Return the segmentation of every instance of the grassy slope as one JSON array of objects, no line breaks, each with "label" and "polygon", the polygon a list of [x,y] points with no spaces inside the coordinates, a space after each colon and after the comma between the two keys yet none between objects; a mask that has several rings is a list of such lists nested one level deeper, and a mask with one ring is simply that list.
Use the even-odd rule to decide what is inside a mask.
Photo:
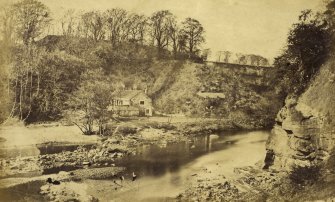
[{"label": "grassy slope", "polygon": [[[199,64],[189,62],[177,63],[170,74],[161,75],[160,79],[164,80],[164,83],[161,87],[154,95],[155,104],[158,109],[168,113],[191,113],[197,103],[199,98],[196,95],[201,85],[196,75],[196,69]],[[188,101],[192,101],[190,105],[187,104]]]},{"label": "grassy slope", "polygon": [[[199,64],[184,60],[175,60],[167,53],[163,59],[157,59],[157,49],[154,47],[129,43],[123,44],[117,47],[112,47],[108,41],[90,42],[84,39],[72,38],[67,38],[56,36],[49,36],[38,43],[50,50],[58,50],[63,51],[67,54],[85,59],[90,68],[102,67],[112,79],[116,86],[124,86],[128,89],[132,88],[143,89],[147,88],[149,95],[153,98],[155,110],[165,113],[183,113],[187,115],[194,115],[204,117],[223,117],[238,121],[236,124],[244,128],[250,128],[267,126],[272,122],[278,107],[270,100],[274,97],[265,94],[269,92],[258,92],[247,82],[235,75],[228,74],[221,72],[220,68],[208,69],[202,73],[203,64]],[[226,99],[222,100],[211,100],[201,98],[195,94],[206,86],[210,88],[217,84],[212,82],[213,81],[221,83],[216,88],[214,92],[222,92],[226,95]],[[210,92],[207,88],[205,91]]]},{"label": "grassy slope", "polygon": [[[271,125],[274,118],[281,105],[277,95],[268,88],[265,78],[261,84],[255,84],[241,75],[233,72],[227,72],[218,67],[206,67],[205,65],[187,62],[176,71],[172,75],[174,82],[170,82],[165,87],[163,92],[157,98],[155,105],[161,110],[171,113],[177,113],[182,112],[191,115],[211,117],[219,117],[234,120],[236,124],[244,128],[261,127]],[[226,95],[226,99],[204,99],[195,94],[201,90],[208,92],[220,92]],[[173,79],[169,78],[169,81]]]},{"label": "grassy slope", "polygon": [[[302,104],[301,108],[308,106],[309,110],[313,110],[310,114],[315,114],[320,116],[324,116],[329,122],[324,124],[334,128],[335,124],[333,120],[335,116],[335,85],[335,56],[332,56],[323,67],[321,67],[320,71],[313,81],[311,83],[307,90],[303,93],[299,100]],[[305,111],[304,109],[301,110]]]}]

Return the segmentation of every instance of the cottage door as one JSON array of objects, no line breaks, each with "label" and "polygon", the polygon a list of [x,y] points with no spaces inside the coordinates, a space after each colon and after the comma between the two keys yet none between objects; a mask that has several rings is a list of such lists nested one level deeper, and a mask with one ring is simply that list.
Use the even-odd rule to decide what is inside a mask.
[{"label": "cottage door", "polygon": [[140,109],[139,114],[139,116],[145,116],[146,114],[145,115],[145,110],[144,109]]}]

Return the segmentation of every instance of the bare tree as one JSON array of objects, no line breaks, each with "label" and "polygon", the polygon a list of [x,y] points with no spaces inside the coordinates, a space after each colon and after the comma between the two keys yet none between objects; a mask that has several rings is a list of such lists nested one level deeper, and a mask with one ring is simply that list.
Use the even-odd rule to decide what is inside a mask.
[{"label": "bare tree", "polygon": [[50,21],[49,14],[49,9],[45,5],[38,1],[34,0],[23,0],[13,5],[13,10],[15,14],[15,22],[16,34],[22,39],[23,43],[27,45],[32,42],[43,33],[44,30]]},{"label": "bare tree", "polygon": [[151,26],[152,30],[151,34],[153,41],[153,43],[157,46],[159,54],[165,47],[167,47],[169,43],[169,30],[171,19],[173,16],[171,12],[167,10],[160,10],[162,11],[155,12],[150,18]]},{"label": "bare tree", "polygon": [[129,17],[129,40],[133,42],[140,42],[142,45],[144,41],[145,31],[147,27],[148,20],[146,16],[142,15],[135,14],[131,14]]},{"label": "bare tree", "polygon": [[[17,48],[15,54],[12,54],[10,58],[6,55],[6,63],[11,62],[12,64],[10,70],[10,79],[8,79],[8,91],[13,93],[13,106],[9,116],[16,114],[19,116],[20,120],[25,120],[30,114],[34,96],[38,95],[39,89],[38,87],[34,89],[34,83],[39,84],[39,79],[38,66],[41,53],[37,49],[33,44],[34,40],[43,34],[51,20],[49,17],[49,9],[43,4],[35,0],[22,0],[8,7],[2,14],[3,24],[2,29],[3,39],[11,44],[14,41],[21,41],[24,45]],[[7,54],[11,54],[9,50]]]},{"label": "bare tree", "polygon": [[128,14],[126,10],[118,8],[113,9],[107,10],[107,21],[109,32],[109,39],[111,40],[113,47],[122,41],[122,39],[124,39],[127,37],[124,35],[128,35],[128,31],[124,29],[128,29],[127,24],[129,19],[128,18]]},{"label": "bare tree", "polygon": [[11,107],[13,108],[12,97],[11,80],[10,75],[11,77],[11,58],[12,56],[11,51],[11,47],[15,39],[14,36],[14,14],[13,10],[10,6],[6,6],[0,9],[0,38],[3,38],[0,42],[1,46],[0,57],[0,92],[2,92],[0,99],[0,123],[5,122],[8,117],[12,116],[13,110]]},{"label": "bare tree", "polygon": [[230,62],[230,58],[232,55],[233,54],[229,51],[224,51],[222,52],[224,57],[224,61],[225,63],[229,63]]},{"label": "bare tree", "polygon": [[104,75],[101,69],[96,70],[88,70],[81,75],[82,79],[81,85],[79,86],[78,90],[74,92],[73,97],[69,100],[69,104],[77,110],[83,111],[83,116],[80,121],[72,121],[84,134],[89,135],[94,133],[93,129],[94,121],[96,121],[98,125],[99,129],[99,133],[101,136],[104,132],[105,126],[108,120],[108,107],[111,103],[113,88],[108,80]]},{"label": "bare tree", "polygon": [[186,48],[187,40],[187,36],[182,33],[182,31],[179,31],[178,38],[178,52],[180,53],[185,52],[183,53],[187,52],[187,46]]},{"label": "bare tree", "polygon": [[78,20],[78,18],[75,12],[75,10],[71,9],[69,11],[68,9],[65,13],[61,18],[60,23],[61,21],[61,26],[62,32],[64,36],[72,36],[76,35],[77,31],[77,27],[79,23]]},{"label": "bare tree", "polygon": [[236,56],[237,59],[235,60],[237,60],[236,63],[242,65],[246,65],[248,63],[249,57],[250,56],[241,53],[237,53]]},{"label": "bare tree", "polygon": [[251,54],[249,55],[248,55],[250,59],[250,65],[255,66],[260,66],[261,64],[261,62],[264,58],[263,57],[258,55]]},{"label": "bare tree", "polygon": [[2,40],[6,46],[7,45],[14,41],[15,23],[14,21],[15,13],[12,7],[10,6],[6,6],[0,9],[0,28],[2,39]]},{"label": "bare tree", "polygon": [[202,42],[203,44],[204,40],[205,42],[204,35],[205,32],[203,27],[198,20],[191,18],[186,18],[182,23],[183,27],[182,28],[182,32],[185,36],[187,40],[186,46],[188,50],[189,56],[190,57],[194,56],[198,49]]},{"label": "bare tree", "polygon": [[269,66],[270,64],[268,59],[266,58],[261,58],[260,65],[261,66]]},{"label": "bare tree", "polygon": [[97,11],[89,11],[91,12],[87,12],[82,15],[82,23],[85,35],[85,37],[93,39],[94,41],[98,41],[104,39],[106,30],[105,31],[106,19],[104,13]]},{"label": "bare tree", "polygon": [[176,59],[178,51],[179,49],[180,51],[179,47],[181,44],[179,42],[180,37],[181,39],[181,34],[179,25],[178,25],[175,17],[173,15],[170,19],[169,17],[169,29],[168,31],[170,39],[171,39],[172,45],[171,44],[172,48],[173,54]]},{"label": "bare tree", "polygon": [[146,33],[146,31],[148,28],[148,17],[147,17],[143,15],[139,15],[138,25],[139,39],[140,43],[143,44],[144,44],[145,37]]},{"label": "bare tree", "polygon": [[207,49],[202,50],[202,52],[201,56],[204,61],[206,61],[210,58],[212,51],[211,53],[211,49],[207,48]]},{"label": "bare tree", "polygon": [[221,62],[222,55],[223,51],[219,51],[217,52],[216,53],[216,60],[217,62]]}]

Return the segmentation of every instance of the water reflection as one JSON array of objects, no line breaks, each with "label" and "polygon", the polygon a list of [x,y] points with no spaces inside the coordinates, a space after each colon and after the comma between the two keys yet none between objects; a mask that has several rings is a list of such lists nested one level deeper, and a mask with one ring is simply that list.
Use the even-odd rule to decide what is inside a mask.
[{"label": "water reflection", "polygon": [[[212,135],[201,137],[197,137],[190,141],[175,143],[169,143],[142,145],[137,147],[137,154],[132,156],[127,156],[117,160],[116,165],[128,168],[123,174],[126,178],[125,182],[125,187],[119,188],[115,191],[111,191],[114,184],[112,180],[108,179],[104,180],[88,180],[81,182],[89,185],[88,194],[95,196],[103,201],[109,201],[114,198],[117,201],[134,201],[165,200],[170,197],[174,197],[184,189],[192,176],[200,170],[206,169],[211,170],[212,174],[224,174],[225,176],[232,175],[234,168],[243,166],[252,165],[259,160],[264,159],[265,153],[265,141],[269,132],[267,131],[257,131],[253,132],[243,132],[233,135]],[[18,201],[23,198],[29,199],[26,201],[44,201],[38,192],[41,185],[36,182],[17,186],[13,189],[9,190],[0,190],[0,196],[5,193],[10,193],[4,197],[5,201]],[[56,152],[60,150],[74,149],[71,147],[54,147],[45,145],[36,150],[40,153]],[[135,183],[131,181],[131,175],[134,171],[138,177]]]},{"label": "water reflection", "polygon": [[[118,162],[128,169],[122,174],[126,177],[127,186],[119,188],[112,193],[104,188],[112,186],[111,180],[93,180],[84,182],[90,185],[89,193],[104,201],[108,201],[112,199],[115,201],[166,201],[174,198],[180,193],[197,177],[219,176],[223,175],[228,178],[232,178],[235,176],[233,171],[235,167],[251,166],[265,157],[265,141],[269,133],[268,131],[255,131],[251,132],[242,132],[236,135],[230,136],[222,136],[214,135],[194,138],[192,141],[175,144],[167,144],[167,148],[163,149],[157,145],[146,145],[137,147],[138,155],[128,157]],[[130,174],[134,171],[138,176],[136,183],[132,182]],[[99,193],[95,190],[99,188]]]},{"label": "water reflection", "polygon": [[47,201],[45,197],[39,193],[40,191],[40,187],[45,183],[40,181],[35,181],[30,183],[20,184],[10,188],[4,189],[0,189],[0,201],[9,202],[13,201],[18,202],[24,202],[43,201]]},{"label": "water reflection", "polygon": [[48,143],[44,144],[41,144],[37,145],[37,147],[39,150],[40,151],[40,155],[51,154],[60,153],[64,151],[75,151],[79,146],[83,147],[87,149],[90,149],[94,144],[80,144],[62,143]]},{"label": "water reflection", "polygon": [[137,146],[137,154],[133,156],[128,156],[122,159],[117,160],[116,164],[118,165],[127,167],[129,172],[136,172],[140,176],[152,175],[153,176],[159,176],[164,174],[168,172],[176,172],[181,166],[186,164],[196,158],[207,153],[224,149],[228,147],[233,145],[233,142],[229,142],[225,141],[223,136],[215,135],[207,135],[209,136],[195,137],[191,142],[167,143],[165,147],[163,147],[159,144],[155,145],[154,144]]}]

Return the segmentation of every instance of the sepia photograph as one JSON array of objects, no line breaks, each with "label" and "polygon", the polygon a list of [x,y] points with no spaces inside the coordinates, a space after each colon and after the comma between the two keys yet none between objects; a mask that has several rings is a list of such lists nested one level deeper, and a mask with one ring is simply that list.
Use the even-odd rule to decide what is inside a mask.
[{"label": "sepia photograph", "polygon": [[335,202],[335,0],[0,0],[0,202],[231,202],[235,201],[266,202]]}]

